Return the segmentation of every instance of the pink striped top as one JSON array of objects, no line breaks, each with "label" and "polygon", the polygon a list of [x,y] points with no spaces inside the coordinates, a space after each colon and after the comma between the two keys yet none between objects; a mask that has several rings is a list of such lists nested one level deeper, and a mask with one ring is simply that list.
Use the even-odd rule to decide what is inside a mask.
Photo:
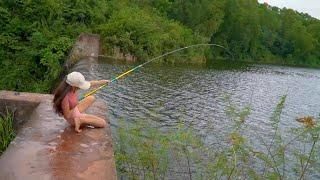
[{"label": "pink striped top", "polygon": [[68,119],[73,118],[72,115],[73,113],[69,114],[71,115],[66,116],[68,112],[76,107],[78,103],[78,93],[76,92],[68,92],[64,98],[61,104],[62,109],[63,111],[63,115]]}]

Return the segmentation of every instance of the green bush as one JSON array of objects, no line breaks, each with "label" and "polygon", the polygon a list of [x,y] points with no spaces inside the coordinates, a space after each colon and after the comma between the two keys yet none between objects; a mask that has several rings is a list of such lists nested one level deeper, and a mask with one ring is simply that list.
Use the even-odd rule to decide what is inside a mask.
[{"label": "green bush", "polygon": [[[62,66],[67,57],[73,43],[80,33],[87,32],[94,32],[101,35],[107,50],[112,50],[116,45],[125,53],[129,53],[137,57],[141,60],[155,56],[176,48],[199,42],[198,36],[194,35],[191,29],[187,28],[175,21],[169,20],[146,8],[141,7],[137,7],[125,1],[107,1],[101,0],[97,1],[89,0],[82,1],[66,0],[48,0],[42,1],[32,0],[28,1],[12,0],[5,0],[0,2],[0,23],[1,27],[0,34],[0,89],[37,92],[50,92],[54,83],[59,76],[62,70]],[[187,63],[189,59],[198,60],[201,54],[192,49],[182,56],[168,57],[167,61],[172,61],[179,58],[184,59]]]},{"label": "green bush", "polygon": [[49,0],[41,1],[33,0],[29,1],[11,0],[0,1],[0,23],[1,27],[0,34],[0,89],[37,92],[50,92],[54,83],[60,75],[64,63],[75,39],[83,32],[91,32],[91,27],[103,22],[105,22],[109,15],[109,7],[107,1],[97,1],[87,0],[83,1],[63,0]]},{"label": "green bush", "polygon": [[[105,23],[99,26],[95,31],[102,35],[104,41],[105,49],[110,50],[114,49],[116,47],[120,48],[121,52],[130,54],[136,57],[140,60],[147,60],[147,58],[152,58],[181,47],[201,42],[201,39],[196,37],[191,30],[176,22],[162,17],[148,10],[144,10],[137,7],[124,7],[113,13],[109,20]],[[195,50],[190,50],[183,53],[185,58],[184,61],[186,62],[191,59],[195,58],[195,55],[199,55],[201,53],[196,53]],[[181,56],[175,55],[165,58],[166,61],[178,60],[177,56],[182,60]]]},{"label": "green bush", "polygon": [[14,129],[13,126],[13,114],[8,111],[7,111],[5,115],[1,116],[0,114],[0,155],[2,154],[9,145],[11,141],[15,138],[16,134]]}]

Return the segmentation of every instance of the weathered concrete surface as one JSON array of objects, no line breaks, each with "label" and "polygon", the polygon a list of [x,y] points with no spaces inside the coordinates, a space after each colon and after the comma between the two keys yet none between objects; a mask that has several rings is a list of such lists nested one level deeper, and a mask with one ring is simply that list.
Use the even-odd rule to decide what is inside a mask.
[{"label": "weathered concrete surface", "polygon": [[81,59],[91,57],[96,58],[99,56],[100,48],[100,36],[98,35],[92,34],[82,33],[78,38],[71,51],[67,60],[65,64],[65,68],[68,69],[70,69],[75,63]]},{"label": "weathered concrete surface", "polygon": [[[111,134],[109,125],[108,127],[100,129],[85,128],[81,133],[76,133],[63,118],[54,113],[52,109],[52,95],[42,95],[30,93],[23,93],[17,94],[14,92],[0,91],[1,106],[5,102],[9,101],[17,107],[21,106],[20,102],[27,107],[29,103],[32,107],[36,103],[35,110],[31,112],[30,119],[25,121],[20,129],[16,138],[11,143],[6,151],[0,158],[0,179],[19,179],[27,180],[64,179],[70,180],[75,179],[88,179],[92,180],[109,179],[116,179],[116,175],[115,164],[113,154]],[[106,104],[102,102],[95,102],[93,106],[87,111],[103,117],[106,113]]]},{"label": "weathered concrete surface", "polygon": [[15,129],[18,129],[22,123],[29,119],[31,114],[34,109],[38,106],[42,99],[48,98],[50,96],[45,95],[33,94],[31,93],[27,95],[28,94],[21,94],[18,92],[14,92],[14,96],[11,96],[12,94],[2,92],[1,94],[0,92],[0,113],[6,114],[7,109],[13,112],[15,119],[14,123]]}]

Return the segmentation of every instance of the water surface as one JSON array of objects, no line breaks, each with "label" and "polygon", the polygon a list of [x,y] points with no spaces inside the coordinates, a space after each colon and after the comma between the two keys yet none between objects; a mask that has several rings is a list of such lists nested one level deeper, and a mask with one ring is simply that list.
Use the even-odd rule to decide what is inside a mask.
[{"label": "water surface", "polygon": [[[191,127],[204,137],[206,143],[210,146],[214,146],[229,133],[230,118],[227,117],[225,112],[228,102],[224,100],[224,96],[229,96],[236,107],[243,108],[249,105],[252,110],[247,120],[248,127],[245,133],[253,143],[259,141],[256,137],[257,132],[261,136],[266,137],[271,136],[273,132],[269,118],[282,96],[287,95],[285,106],[281,118],[280,128],[284,138],[290,138],[289,129],[300,125],[294,120],[298,117],[309,115],[317,117],[320,111],[320,70],[315,69],[297,68],[266,65],[254,65],[238,69],[225,69],[208,67],[174,66],[152,64],[145,67],[101,91],[96,95],[108,103],[110,119],[113,131],[115,132],[119,118],[124,119],[129,123],[133,123],[142,119],[146,119],[163,129],[174,127],[177,123],[182,122],[186,125]],[[99,62],[90,64],[91,71],[85,71],[85,75],[90,79],[110,79],[135,66],[135,64],[117,63],[110,60],[99,60]],[[77,65],[78,70],[88,65],[85,61]]]}]

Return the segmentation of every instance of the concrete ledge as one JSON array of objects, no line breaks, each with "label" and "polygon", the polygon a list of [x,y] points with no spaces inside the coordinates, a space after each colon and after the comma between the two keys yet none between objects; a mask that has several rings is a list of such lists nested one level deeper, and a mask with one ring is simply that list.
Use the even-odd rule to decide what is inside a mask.
[{"label": "concrete ledge", "polygon": [[81,59],[90,57],[94,58],[98,58],[100,50],[100,36],[95,34],[91,34],[84,33],[80,34],[71,51],[67,60],[64,65],[65,69],[70,69],[75,63]]},{"label": "concrete ledge", "polygon": [[28,94],[24,93],[22,94],[18,92],[0,91],[0,113],[6,114],[6,110],[9,109],[12,113],[13,111],[15,119],[14,124],[14,126],[17,131],[21,125],[28,119],[29,119],[32,112],[40,103],[42,101],[46,101],[44,100],[50,99],[51,95],[44,95],[32,93],[28,93]]},{"label": "concrete ledge", "polygon": [[[9,104],[11,108],[16,106],[16,111],[29,107],[33,107],[32,111],[28,112],[30,118],[24,122],[18,133],[17,137],[11,143],[8,148],[0,158],[0,179],[30,179],[34,180],[55,179],[100,179],[116,179],[116,172],[112,144],[110,126],[102,129],[96,129],[86,128],[79,134],[74,131],[64,119],[53,112],[51,103],[53,96],[40,94],[28,93],[20,93],[5,91],[0,91],[0,99],[1,107],[5,107],[5,104]],[[104,117],[107,111],[105,102],[97,101],[87,112]]]}]

